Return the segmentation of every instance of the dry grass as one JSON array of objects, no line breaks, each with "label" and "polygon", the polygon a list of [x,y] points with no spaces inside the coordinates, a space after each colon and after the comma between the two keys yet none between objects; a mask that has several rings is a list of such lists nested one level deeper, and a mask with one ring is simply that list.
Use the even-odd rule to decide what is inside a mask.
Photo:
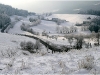
[{"label": "dry grass", "polygon": [[90,55],[87,56],[85,56],[84,59],[83,59],[79,61],[78,60],[78,65],[79,69],[85,68],[83,69],[91,70],[94,66],[94,57]]}]

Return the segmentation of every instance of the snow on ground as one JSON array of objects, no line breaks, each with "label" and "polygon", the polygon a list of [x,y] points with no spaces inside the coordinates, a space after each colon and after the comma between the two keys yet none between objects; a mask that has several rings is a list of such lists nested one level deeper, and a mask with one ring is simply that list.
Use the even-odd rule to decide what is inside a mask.
[{"label": "snow on ground", "polygon": [[40,24],[37,26],[31,27],[33,30],[38,32],[41,33],[44,31],[46,31],[48,34],[49,32],[53,34],[56,33],[56,28],[57,26],[55,22],[42,20],[41,24]]},{"label": "snow on ground", "polygon": [[30,24],[29,19],[28,19],[30,16],[26,18],[27,17],[23,17],[14,15],[15,16],[12,16],[10,17],[12,22],[15,22],[17,20],[15,19],[16,17],[22,20],[16,22],[13,28],[11,28],[8,32],[8,33],[17,34],[15,33],[19,34],[23,34],[28,33],[26,31],[22,31],[20,27],[22,24],[22,23],[29,24]]},{"label": "snow on ground", "polygon": [[87,21],[87,18],[90,17],[91,17],[92,20],[93,18],[97,16],[93,15],[90,15],[78,14],[54,14],[46,18],[50,19],[55,18],[63,19],[70,22],[74,24],[78,23],[82,23],[83,21]]},{"label": "snow on ground", "polygon": [[[57,52],[53,54],[49,53],[38,53],[32,54],[26,51],[21,50],[19,44],[22,41],[30,41],[35,42],[35,40],[27,37],[15,35],[3,33],[0,33],[0,74],[92,74],[97,73],[95,74],[100,74],[100,47],[95,47],[88,49],[82,48],[84,49],[78,50],[72,50],[68,52],[59,53]],[[90,70],[88,70],[84,68],[79,68],[79,64],[78,62],[82,60],[86,56],[87,56],[90,55],[94,57],[94,64],[95,66]],[[15,53],[14,55],[10,53],[11,50],[14,54]],[[46,48],[44,48],[42,49],[46,51]],[[12,57],[10,56],[9,58],[9,55],[13,55]],[[96,68],[96,72],[95,70]]]},{"label": "snow on ground", "polygon": [[0,50],[11,48],[15,48],[19,47],[20,42],[25,41],[31,41],[35,43],[35,40],[33,39],[28,38],[23,36],[11,35],[13,34],[0,33]]},{"label": "snow on ground", "polygon": [[[48,32],[49,36],[55,35],[59,35],[63,37],[58,37],[57,41],[56,39],[51,39],[44,36],[36,36],[45,40],[51,41],[52,43],[64,45],[69,45],[68,40],[67,39],[63,40],[64,36],[63,38],[64,34],[57,34],[56,29],[57,25],[58,26],[55,22],[51,21],[42,20],[41,22],[42,23],[36,26],[30,27],[35,31],[41,33],[44,31]],[[45,17],[49,19],[52,18],[57,18],[64,19],[68,21],[70,22],[67,22],[63,23],[59,26],[67,26],[69,29],[73,24],[74,26],[76,22],[80,22],[79,23],[84,21],[87,20],[88,17],[94,18],[96,16],[92,15],[88,15],[74,14],[54,14],[48,17]],[[33,35],[31,33],[24,31],[21,30],[20,26],[21,26],[23,22],[28,25],[29,23],[30,25],[29,19],[30,17],[34,18],[37,16],[28,16],[27,18],[18,16],[18,17],[22,19],[22,20],[17,22],[14,26],[14,28],[10,29],[8,33],[17,34],[15,33],[22,34]],[[77,27],[77,32],[71,33],[72,35],[75,34],[85,34],[83,35],[88,34],[92,33],[89,31],[81,31],[81,27]],[[16,17],[17,16],[13,16],[11,18],[13,22],[14,20]]]},{"label": "snow on ground", "polygon": [[[45,17],[49,19],[56,18],[65,19],[66,21],[70,21],[68,22],[63,23],[59,26],[65,26],[69,28],[72,26],[73,26],[77,23],[82,23],[83,21],[87,21],[88,16],[89,17],[93,18],[97,16],[92,15],[88,15],[74,14],[54,14],[48,17]],[[52,34],[57,34],[56,29],[57,25],[58,26],[55,22],[51,21],[42,20],[41,24],[40,24],[36,26],[30,27],[35,31],[40,33],[44,31],[45,31],[49,33],[50,32]],[[22,20],[17,22],[14,27],[14,28],[9,30],[9,33],[21,33],[19,34],[23,33],[22,34],[26,32],[24,32],[20,29],[20,25],[21,26],[23,22],[27,24],[30,24],[29,19],[30,17],[34,18],[37,16],[28,16],[27,18],[23,17],[19,17],[21,16],[18,17],[22,19]],[[80,34],[78,33],[82,34],[84,34],[82,33],[87,34],[87,30],[86,33],[85,31],[81,31],[81,27],[78,27],[78,31],[77,34]],[[17,16],[12,16],[11,19],[13,22],[14,20],[16,17]],[[89,31],[88,33],[90,33]]]}]

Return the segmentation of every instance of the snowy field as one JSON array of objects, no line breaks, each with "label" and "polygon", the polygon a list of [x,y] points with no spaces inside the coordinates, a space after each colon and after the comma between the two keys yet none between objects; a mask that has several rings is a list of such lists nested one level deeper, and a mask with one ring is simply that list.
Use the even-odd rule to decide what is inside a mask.
[{"label": "snowy field", "polygon": [[48,17],[45,17],[49,19],[56,18],[58,18],[63,19],[72,23],[72,24],[81,23],[84,21],[87,21],[87,18],[90,17],[91,17],[92,20],[93,18],[97,16],[93,15],[90,15],[78,14],[54,14]]},{"label": "snowy field", "polygon": [[[51,20],[53,19],[51,18],[57,18],[62,19],[67,21],[69,22],[62,23],[58,26],[62,27],[65,26],[69,28],[72,26],[75,26],[76,23],[83,23],[83,21],[90,21],[86,19],[89,17],[91,17],[91,19],[92,19],[97,16],[92,15],[88,15],[74,14],[54,14],[48,17],[45,18]],[[57,34],[57,33],[56,29],[58,25],[54,22],[52,21],[48,21],[42,20],[41,24],[37,26],[31,28],[34,30],[40,32],[40,33],[44,31],[45,30],[48,34],[50,32],[52,34]],[[75,34],[87,34],[91,32],[88,31],[83,31],[79,30],[82,28],[80,27],[76,27],[78,28],[78,32]]]},{"label": "snowy field", "polygon": [[[73,26],[77,23],[82,23],[83,21],[87,21],[87,18],[90,17],[91,17],[91,19],[97,16],[92,15],[88,15],[74,14],[54,14],[48,17],[45,17],[49,19],[56,18],[64,19],[65,20],[69,22],[61,23],[61,25],[59,26],[63,27],[61,26],[65,26],[69,28],[72,26]],[[40,24],[36,26],[30,27],[35,31],[41,33],[41,32],[46,31],[48,34],[50,31],[50,34],[57,34],[56,27],[58,26],[55,22],[51,21],[42,20],[41,24]],[[14,28],[9,30],[9,33],[21,33],[19,34],[23,33],[22,34],[26,32],[21,31],[20,25],[21,26],[23,22],[27,24],[30,24],[29,19],[30,17],[34,18],[36,16],[28,16],[27,18],[23,17],[25,18],[21,17],[22,20],[17,22],[14,26]],[[82,31],[84,32],[80,31],[80,27],[78,27],[78,32],[75,34],[82,34],[80,33],[84,34],[82,33],[86,34],[91,32],[87,31],[89,32],[85,31]],[[12,16],[11,19],[13,22],[14,20],[16,17],[17,16]]]},{"label": "snowy field", "polygon": [[[63,37],[65,34],[58,34],[56,30],[56,29],[58,25],[54,22],[52,21],[41,20],[41,23],[39,25],[31,27],[34,31],[41,33],[40,34],[44,31],[46,31],[47,32],[49,36],[55,35],[59,35],[62,37],[58,37],[57,40],[55,39],[48,38],[44,36],[38,35],[40,36],[35,36],[38,37],[44,40],[47,40],[53,43],[63,45],[69,45],[68,40]],[[69,22],[61,23],[62,24],[58,26],[64,26],[65,26],[69,28],[72,26],[73,26],[77,23],[82,23],[83,21],[87,21],[87,18],[90,17],[91,17],[91,19],[97,16],[92,15],[88,15],[74,14],[54,14],[48,17],[44,17],[50,19],[54,18],[58,18],[63,19]],[[27,25],[32,23],[30,21],[29,23],[29,19],[30,17],[34,18],[37,16],[28,16],[27,18],[18,16],[16,17],[21,18],[21,20],[17,22],[16,23],[13,28],[8,31],[8,33],[14,34],[18,33],[19,34],[23,34],[32,35],[32,34],[26,31],[22,31],[20,27],[22,24],[23,23],[27,24]],[[81,31],[81,27],[76,26],[74,27],[77,27],[77,32],[69,33],[73,35],[74,34],[80,34],[84,35],[92,33],[89,31]],[[12,16],[11,19],[13,21],[15,21],[16,16]]]},{"label": "snowy field", "polygon": [[[4,33],[0,33],[1,37],[0,35],[0,74],[100,74],[100,47],[95,47],[88,49],[82,48],[84,49],[78,50],[72,50],[68,52],[58,53],[58,52],[53,54],[45,52],[46,53],[38,53],[32,54],[26,51],[21,50],[19,44],[22,41],[29,41],[36,42],[34,41],[36,40],[32,39],[22,36],[18,36]],[[80,66],[80,61],[81,61],[86,57],[90,57],[88,56],[93,57],[93,61],[92,68],[91,70],[81,67]],[[46,48],[44,48],[42,49],[46,51]],[[15,54],[14,55],[12,54],[11,53],[11,52]],[[90,61],[89,63],[91,64]]]}]

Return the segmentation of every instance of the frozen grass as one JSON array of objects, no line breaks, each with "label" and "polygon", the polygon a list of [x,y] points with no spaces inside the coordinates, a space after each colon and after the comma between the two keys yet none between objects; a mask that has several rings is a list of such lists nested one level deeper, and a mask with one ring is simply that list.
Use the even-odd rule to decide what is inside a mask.
[{"label": "frozen grass", "polygon": [[90,55],[89,55],[87,56],[86,56],[81,60],[78,62],[79,68],[79,69],[83,69],[81,68],[85,69],[90,70],[94,68],[94,57]]}]

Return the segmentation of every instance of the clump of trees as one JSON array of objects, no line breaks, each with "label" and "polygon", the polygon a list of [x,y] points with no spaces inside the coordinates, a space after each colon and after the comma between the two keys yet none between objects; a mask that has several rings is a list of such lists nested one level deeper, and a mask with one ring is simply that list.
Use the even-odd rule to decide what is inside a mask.
[{"label": "clump of trees", "polygon": [[42,32],[42,36],[48,36],[47,32],[45,30]]},{"label": "clump of trees", "polygon": [[21,17],[17,17],[16,15],[15,20],[18,21],[22,20],[22,18]]},{"label": "clump of trees", "polygon": [[70,43],[70,47],[72,45],[73,41],[74,40],[72,35],[69,35],[68,38],[68,42]]},{"label": "clump of trees", "polygon": [[65,26],[59,27],[61,26],[57,26],[56,29],[57,33],[63,34],[76,32],[77,30],[78,29],[74,26],[72,26],[69,28]]},{"label": "clump of trees", "polygon": [[89,30],[92,31],[90,32],[95,31],[97,34],[100,29],[100,17],[97,17],[91,20],[91,25],[90,23]]},{"label": "clump of trees", "polygon": [[84,11],[80,11],[79,14],[87,14],[96,15],[100,16],[100,10],[95,10],[89,9],[91,10]]},{"label": "clump of trees", "polygon": [[83,45],[83,43],[84,37],[81,35],[77,36],[75,36],[76,41],[76,45],[75,43],[76,46],[75,46],[77,50],[78,49],[81,49]]},{"label": "clump of trees", "polygon": [[25,25],[23,22],[21,26],[20,25],[21,30],[29,32],[35,35],[39,35],[39,33],[34,31],[32,28],[31,29],[29,25]]},{"label": "clump of trees", "polygon": [[42,47],[41,42],[40,44],[40,40],[36,40],[36,42],[34,46],[34,50],[35,48],[37,53],[39,49],[40,50]]},{"label": "clump of trees", "polygon": [[50,12],[46,12],[48,13],[44,13],[41,15],[48,17],[46,16],[51,16],[53,14]]},{"label": "clump of trees", "polygon": [[41,23],[41,20],[37,18],[29,18],[29,21],[33,24],[29,26],[36,26]]},{"label": "clump of trees", "polygon": [[81,30],[84,31],[88,31],[89,30],[89,26],[81,26]]},{"label": "clump of trees", "polygon": [[59,25],[62,23],[66,22],[66,20],[64,20],[57,18],[52,18],[52,21],[56,22],[58,26]]},{"label": "clump of trees", "polygon": [[11,21],[10,17],[5,14],[0,14],[0,30],[2,28],[7,24],[11,22]]},{"label": "clump of trees", "polygon": [[[84,36],[82,35],[65,35],[64,37],[69,40],[67,41],[70,43],[70,47],[73,47],[75,49],[81,49],[83,46],[84,40]],[[72,46],[72,44],[73,44],[73,45]]]},{"label": "clump of trees", "polygon": [[21,27],[20,25],[21,30],[26,31],[29,29],[29,25],[27,25],[24,23],[22,23]]}]

